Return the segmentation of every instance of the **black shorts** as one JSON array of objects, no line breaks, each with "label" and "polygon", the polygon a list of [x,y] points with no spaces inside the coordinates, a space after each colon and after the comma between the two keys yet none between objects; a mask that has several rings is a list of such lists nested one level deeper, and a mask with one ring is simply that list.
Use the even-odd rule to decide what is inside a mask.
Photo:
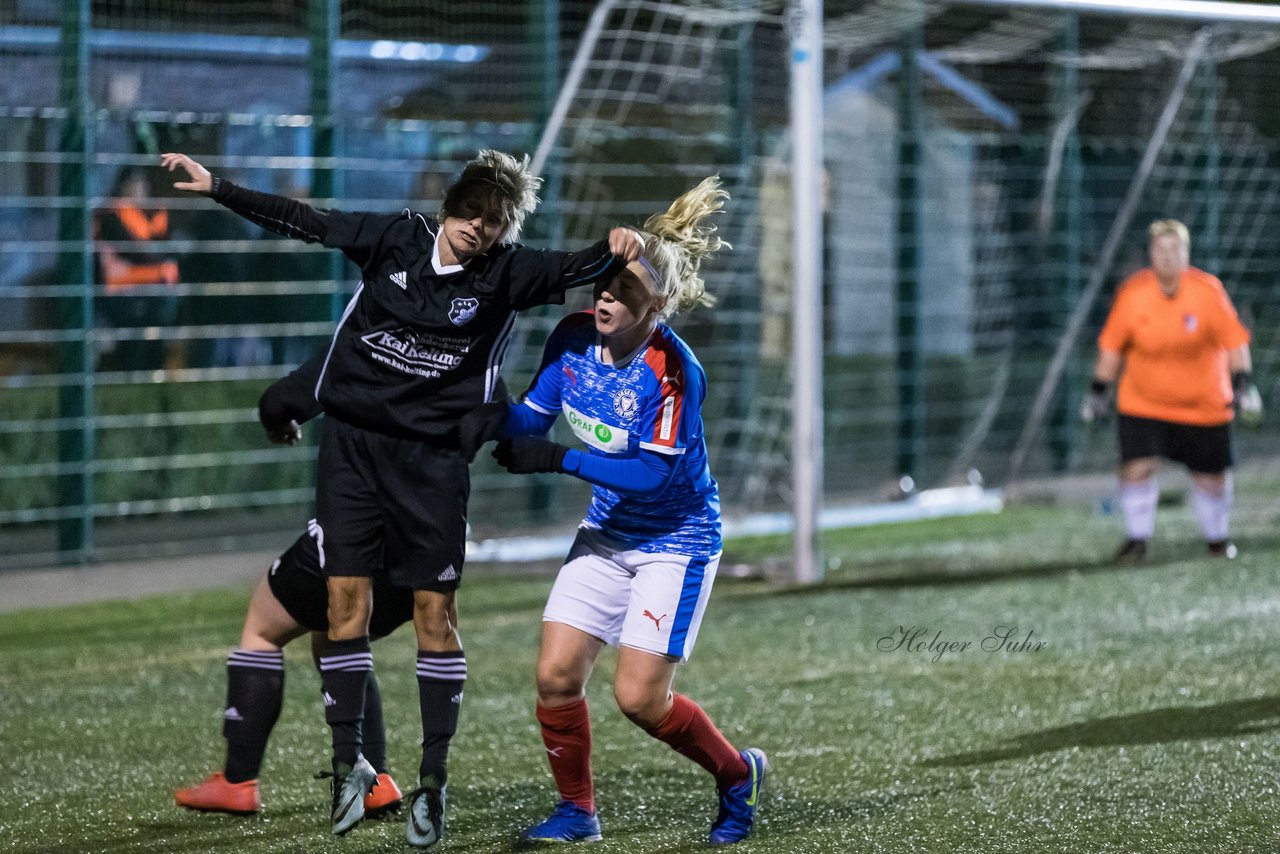
[{"label": "black shorts", "polygon": [[1150,457],[1163,457],[1184,464],[1193,473],[1218,474],[1233,466],[1233,456],[1229,424],[1206,426],[1182,424],[1121,414],[1117,416],[1121,462]]},{"label": "black shorts", "polygon": [[460,450],[368,431],[326,416],[317,463],[317,520],[322,530],[321,546],[326,552],[324,571],[327,576],[371,576],[385,572],[395,586],[447,592],[458,588],[465,555],[466,511],[470,488],[468,464]]},{"label": "black shorts", "polygon": [[[273,594],[293,619],[306,628],[315,631],[327,631],[327,589],[326,578],[320,564],[319,547],[311,535],[304,534],[272,564],[268,574],[268,583]],[[414,601],[412,591],[407,588],[392,586],[384,573],[373,577],[373,605],[369,629],[371,637],[384,637],[413,618]]]}]

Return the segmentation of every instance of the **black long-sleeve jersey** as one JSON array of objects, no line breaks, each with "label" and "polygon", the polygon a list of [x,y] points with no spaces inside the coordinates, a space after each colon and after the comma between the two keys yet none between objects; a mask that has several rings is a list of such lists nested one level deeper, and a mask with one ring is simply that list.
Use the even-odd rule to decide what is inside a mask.
[{"label": "black long-sleeve jersey", "polygon": [[563,303],[566,290],[608,280],[626,265],[611,254],[605,239],[579,252],[533,250],[511,244],[499,244],[462,266],[442,266],[435,246],[440,227],[434,220],[406,210],[396,215],[321,210],[288,198],[249,190],[215,177],[211,198],[243,217],[282,235],[340,250],[361,268],[362,278],[342,316],[322,366],[314,395],[327,414],[353,425],[384,434],[453,444],[458,420],[472,408],[497,396],[499,375],[517,312],[542,304]]},{"label": "black long-sleeve jersey", "polygon": [[268,431],[283,430],[292,420],[300,425],[320,414],[322,409],[315,397],[315,388],[319,382],[327,351],[321,351],[284,377],[276,381],[263,392],[259,399],[259,421]]},{"label": "black long-sleeve jersey", "polygon": [[[327,350],[322,350],[285,376],[271,384],[260,396],[258,405],[259,421],[266,430],[284,430],[291,421],[301,425],[321,414],[323,410],[315,396],[315,389],[319,382],[327,355]],[[495,399],[505,398],[508,393],[505,381],[499,378],[494,395]]]}]

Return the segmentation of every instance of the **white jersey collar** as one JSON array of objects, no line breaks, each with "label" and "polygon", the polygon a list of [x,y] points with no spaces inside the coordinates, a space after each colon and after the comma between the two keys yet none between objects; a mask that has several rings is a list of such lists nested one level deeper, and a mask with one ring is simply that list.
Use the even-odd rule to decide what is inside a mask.
[{"label": "white jersey collar", "polygon": [[432,265],[434,270],[437,275],[446,275],[459,272],[464,269],[463,265],[458,264],[452,265],[443,265],[441,261],[439,246],[439,242],[443,239],[443,225],[441,224],[432,241],[433,248],[432,259]]},{"label": "white jersey collar", "polygon": [[656,326],[637,348],[623,358],[612,363],[605,363],[603,357],[603,341],[599,333],[596,334],[595,354],[598,362],[603,365],[617,369],[622,369],[626,367],[641,353],[649,347],[653,338],[657,332],[658,327]]}]

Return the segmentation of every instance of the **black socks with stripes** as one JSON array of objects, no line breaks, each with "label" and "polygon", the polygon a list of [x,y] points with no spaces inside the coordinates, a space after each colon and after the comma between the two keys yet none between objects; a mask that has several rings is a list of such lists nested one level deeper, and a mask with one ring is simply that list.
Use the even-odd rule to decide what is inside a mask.
[{"label": "black socks with stripes", "polygon": [[367,683],[373,674],[373,660],[368,636],[346,640],[328,640],[323,644],[319,662],[326,721],[331,728],[335,761],[338,765],[353,766],[361,752],[363,736],[362,729]]},{"label": "black socks with stripes", "polygon": [[268,738],[281,710],[284,684],[283,652],[235,649],[227,657],[227,690],[223,731],[227,746],[224,774],[229,783],[241,783],[258,777]]},{"label": "black socks with stripes", "polygon": [[442,787],[447,779],[446,765],[450,741],[456,731],[467,671],[465,655],[461,650],[441,652],[419,650],[417,660],[417,674],[423,735],[423,754],[420,769],[420,780],[436,787]]}]

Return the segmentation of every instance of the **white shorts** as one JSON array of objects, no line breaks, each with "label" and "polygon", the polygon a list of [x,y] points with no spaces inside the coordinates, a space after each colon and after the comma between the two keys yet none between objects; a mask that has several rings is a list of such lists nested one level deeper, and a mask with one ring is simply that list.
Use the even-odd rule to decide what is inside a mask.
[{"label": "white shorts", "polygon": [[682,661],[691,653],[712,588],[721,553],[708,558],[666,553],[648,553],[622,547],[600,530],[581,528],[550,593],[542,620],[564,624],[579,629],[613,646],[627,646]]}]

